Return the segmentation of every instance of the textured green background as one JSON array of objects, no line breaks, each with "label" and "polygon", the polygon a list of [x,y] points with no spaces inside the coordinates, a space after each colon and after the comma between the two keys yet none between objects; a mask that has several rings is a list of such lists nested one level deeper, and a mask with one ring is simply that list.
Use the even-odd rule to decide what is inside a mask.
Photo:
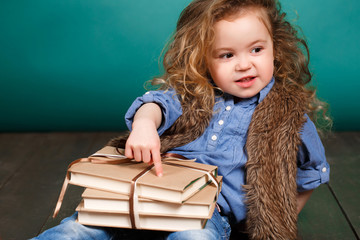
[{"label": "textured green background", "polygon": [[[191,0],[101,0],[63,0],[59,1],[43,0],[28,1],[22,0],[0,1],[0,107],[1,111],[0,124],[0,131],[60,131],[121,130],[125,129],[123,116],[133,99],[144,92],[143,83],[160,73],[158,59],[163,46],[169,38],[174,29],[179,13]],[[359,130],[360,110],[359,96],[360,78],[358,70],[360,57],[359,41],[360,37],[360,1],[356,0],[300,0],[282,0],[283,7],[289,14],[289,18],[301,27],[309,42],[311,53],[311,65],[320,97],[330,103],[336,130]]]}]

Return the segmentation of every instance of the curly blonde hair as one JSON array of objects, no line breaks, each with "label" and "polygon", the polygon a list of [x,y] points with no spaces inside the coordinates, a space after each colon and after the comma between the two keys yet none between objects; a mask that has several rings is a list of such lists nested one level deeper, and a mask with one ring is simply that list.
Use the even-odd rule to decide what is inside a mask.
[{"label": "curly blonde hair", "polygon": [[[307,112],[311,119],[318,123],[319,116],[321,121],[330,127],[332,121],[326,115],[326,104],[320,101],[316,96],[314,88],[310,88],[306,85],[311,81],[312,77],[309,67],[309,49],[305,40],[299,35],[297,30],[285,18],[286,14],[281,11],[280,3],[276,0],[194,0],[183,10],[177,23],[176,31],[172,39],[166,47],[167,49],[163,61],[165,72],[163,76],[152,80],[152,85],[159,85],[161,89],[173,88],[180,98],[184,112],[188,120],[186,124],[196,126],[196,122],[203,120],[208,122],[212,115],[215,102],[215,86],[212,84],[206,61],[206,57],[212,45],[214,37],[213,25],[218,21],[244,11],[251,9],[259,10],[263,21],[273,39],[274,53],[274,73],[275,81],[282,84],[284,88],[295,85],[302,89],[307,94],[309,101]],[[321,110],[324,114],[318,114]]]}]

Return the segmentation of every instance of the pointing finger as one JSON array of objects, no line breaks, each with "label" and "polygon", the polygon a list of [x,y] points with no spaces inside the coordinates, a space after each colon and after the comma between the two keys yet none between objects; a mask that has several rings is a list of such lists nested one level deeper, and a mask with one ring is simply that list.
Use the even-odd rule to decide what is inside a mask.
[{"label": "pointing finger", "polygon": [[163,176],[163,172],[160,153],[158,150],[153,150],[152,153],[152,158],[154,165],[156,173],[156,174],[158,177],[162,177]]}]

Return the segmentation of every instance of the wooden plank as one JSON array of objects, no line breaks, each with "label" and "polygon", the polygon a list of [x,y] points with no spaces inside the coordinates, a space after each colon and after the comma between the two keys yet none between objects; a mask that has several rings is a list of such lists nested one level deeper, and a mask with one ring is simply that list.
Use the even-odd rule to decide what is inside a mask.
[{"label": "wooden plank", "polygon": [[0,158],[0,188],[13,176],[26,160],[25,156],[31,156],[35,150],[42,144],[41,138],[35,138],[36,134],[9,133],[0,133],[0,147],[1,151]]},{"label": "wooden plank", "polygon": [[[27,239],[38,234],[39,231],[48,217],[50,212],[54,207],[53,203],[57,197],[64,175],[68,163],[77,158],[85,156],[89,153],[89,148],[92,144],[97,134],[93,133],[44,133],[42,134],[33,134],[31,140],[35,142],[41,142],[41,145],[35,148],[30,155],[24,154],[22,157],[22,164],[15,174],[0,190],[0,231],[4,240],[9,239]],[[14,153],[18,149],[14,147]]]},{"label": "wooden plank", "polygon": [[335,200],[332,195],[327,185],[322,185],[314,191],[310,199],[305,206],[299,215],[298,224],[300,239],[306,240],[310,239],[343,240],[352,240],[356,239],[352,231]]},{"label": "wooden plank", "polygon": [[328,160],[331,166],[331,173],[330,186],[344,211],[358,239],[360,235],[360,160],[360,132],[338,132],[332,137],[325,140],[324,143],[326,149]]},{"label": "wooden plank", "polygon": [[[81,195],[83,191],[83,188],[71,185],[70,184],[66,193],[64,200],[62,205],[61,210],[56,218],[52,219],[52,212],[49,213],[49,217],[39,233],[44,231],[59,224],[64,218],[72,215],[75,211],[75,209],[79,203],[81,199]],[[116,136],[121,133],[112,132],[107,133],[99,133],[94,141],[94,142],[89,151],[89,154],[94,153],[102,147],[112,138]],[[53,205],[55,208],[55,200]],[[63,174],[65,177],[65,170]],[[60,188],[57,190],[60,191]]]}]

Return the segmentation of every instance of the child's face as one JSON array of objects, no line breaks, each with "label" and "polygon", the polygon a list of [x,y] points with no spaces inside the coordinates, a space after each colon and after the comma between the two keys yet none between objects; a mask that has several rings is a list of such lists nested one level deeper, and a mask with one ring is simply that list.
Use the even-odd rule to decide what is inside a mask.
[{"label": "child's face", "polygon": [[273,41],[264,23],[260,20],[259,15],[250,10],[249,12],[216,22],[214,26],[215,34],[215,38],[214,43],[207,59],[208,63],[209,71],[213,80],[217,86],[227,93],[240,98],[247,98],[252,97],[259,93],[270,81],[273,75],[274,67]]}]

